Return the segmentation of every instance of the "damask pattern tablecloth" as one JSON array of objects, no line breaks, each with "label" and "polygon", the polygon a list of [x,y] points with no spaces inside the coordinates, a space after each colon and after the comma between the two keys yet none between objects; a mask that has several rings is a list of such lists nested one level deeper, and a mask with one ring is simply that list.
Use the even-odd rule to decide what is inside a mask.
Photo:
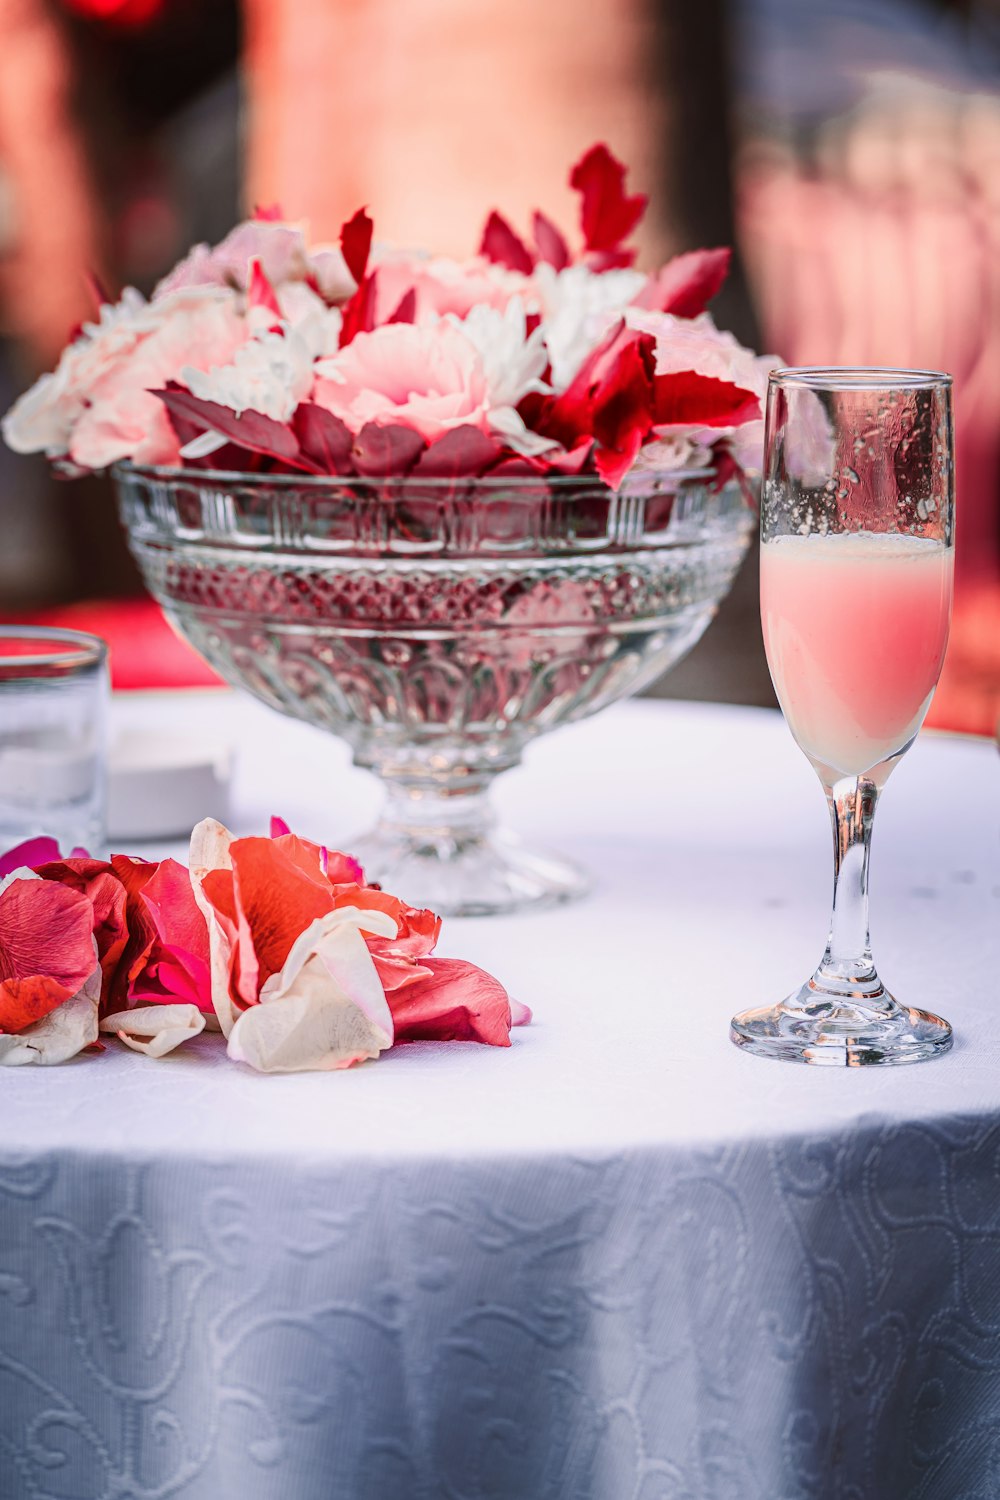
[{"label": "damask pattern tablecloth", "polygon": [[[95,1500],[799,1500],[996,1500],[1000,1492],[1000,763],[988,745],[926,738],[891,780],[875,832],[873,927],[884,975],[907,1000],[939,1007],[957,1028],[953,1054],[921,1067],[841,1073],[762,1062],[735,1052],[725,1036],[733,1008],[789,990],[814,961],[825,930],[829,855],[822,797],[777,718],[763,712],[638,703],[538,745],[503,797],[512,819],[589,862],[600,880],[589,901],[540,916],[446,924],[443,947],[491,966],[536,1013],[510,1051],[462,1045],[399,1047],[375,1064],[337,1076],[259,1077],[226,1063],[211,1036],[159,1063],[117,1049],[58,1069],[0,1073],[0,1496]],[[244,746],[236,798],[240,828],[258,827],[272,806],[303,831],[342,844],[372,809],[372,791],[322,735],[208,698],[197,708],[133,703],[121,713],[234,725]]]}]

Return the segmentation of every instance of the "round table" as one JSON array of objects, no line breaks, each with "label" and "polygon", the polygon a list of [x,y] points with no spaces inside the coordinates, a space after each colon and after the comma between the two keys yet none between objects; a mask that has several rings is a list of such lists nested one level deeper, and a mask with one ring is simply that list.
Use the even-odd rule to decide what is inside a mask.
[{"label": "round table", "polygon": [[[832,875],[827,816],[820,789],[777,715],[764,711],[636,701],[539,742],[497,789],[507,820],[595,871],[595,894],[577,905],[511,919],[446,921],[440,949],[492,969],[536,1014],[508,1051],[470,1044],[406,1045],[346,1074],[261,1077],[225,1061],[220,1037],[205,1036],[160,1062],[118,1048],[61,1067],[0,1073],[0,1496],[106,1500],[786,1500],[995,1500],[1000,1490],[1000,764],[990,743],[925,735],[893,774],[874,831],[872,922],[879,967],[899,998],[941,1011],[956,1028],[952,1054],[916,1067],[841,1071],[787,1066],[740,1054],[726,1038],[732,1011],[782,996],[810,971],[824,944]],[[334,740],[226,693],[118,700],[120,722],[231,734],[239,748],[232,823],[238,832],[263,831],[273,810],[300,832],[344,848],[375,812],[378,792]]]}]

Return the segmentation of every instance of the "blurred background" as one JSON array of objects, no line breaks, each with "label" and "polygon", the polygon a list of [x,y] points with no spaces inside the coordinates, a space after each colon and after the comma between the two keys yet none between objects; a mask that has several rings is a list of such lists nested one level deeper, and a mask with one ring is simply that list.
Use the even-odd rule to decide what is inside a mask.
[{"label": "blurred background", "polygon": [[[991,733],[1000,712],[1000,0],[588,0],[585,25],[575,0],[211,0],[0,0],[0,409],[55,360],[71,329],[93,311],[92,279],[115,294],[127,283],[148,291],[194,240],[217,240],[254,204],[280,203],[288,217],[310,219],[314,238],[335,238],[342,220],[366,202],[383,238],[468,254],[491,206],[523,224],[536,204],[571,225],[575,221],[566,170],[590,143],[603,138],[631,167],[631,186],[651,194],[640,265],[696,245],[734,244],[736,272],[714,311],[743,341],[792,363],[883,364],[947,369],[955,373],[959,502],[957,603],[952,645],[932,718],[949,727]],[[98,478],[66,485],[50,478],[45,463],[0,451],[0,615],[141,624],[140,588],[117,527],[109,483]],[[679,696],[773,703],[757,622],[755,560],[752,556],[714,627],[657,691]]]}]

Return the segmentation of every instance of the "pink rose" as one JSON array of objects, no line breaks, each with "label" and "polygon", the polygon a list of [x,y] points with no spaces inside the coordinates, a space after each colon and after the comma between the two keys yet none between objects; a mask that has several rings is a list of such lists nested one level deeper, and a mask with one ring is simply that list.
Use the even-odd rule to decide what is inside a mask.
[{"label": "pink rose", "polygon": [[142,322],[143,334],[127,357],[116,360],[86,386],[86,407],[73,429],[68,449],[70,459],[84,469],[98,470],[126,457],[141,463],[173,464],[179,462],[179,446],[164,405],[152,392],[179,378],[185,368],[203,371],[230,364],[237,349],[249,339],[249,326],[238,310],[236,298],[211,288],[192,287],[149,305]]},{"label": "pink rose", "polygon": [[257,259],[266,278],[274,286],[306,278],[310,270],[303,230],[278,222],[251,220],[238,225],[215,247],[199,244],[157,285],[152,298],[157,301],[179,290],[203,286],[222,286],[243,290],[248,286],[250,261]]},{"label": "pink rose", "polygon": [[75,426],[86,411],[90,387],[129,356],[143,336],[143,320],[147,305],[139,292],[127,287],[118,305],[102,305],[97,322],[85,324],[76,339],[65,348],[55,371],[42,376],[11,408],[3,420],[3,437],[14,451],[24,453],[44,450],[50,458],[66,456]]},{"label": "pink rose", "polygon": [[463,319],[473,307],[486,305],[503,311],[513,296],[525,293],[530,283],[528,278],[478,257],[463,263],[441,257],[429,257],[413,252],[376,247],[372,254],[370,268],[376,278],[376,322],[382,323],[392,316],[406,294],[412,289],[416,296],[415,322],[426,322],[448,313]]},{"label": "pink rose", "polygon": [[192,287],[148,304],[134,289],[126,289],[118,305],[102,307],[99,322],[85,326],[79,338],[65,350],[55,373],[44,377],[18,401],[4,419],[3,433],[10,446],[21,453],[43,449],[52,457],[69,458],[83,469],[99,469],[128,456],[140,462],[169,463],[178,461],[178,445],[162,402],[149,393],[178,376],[185,365],[201,370],[230,363],[235,352],[249,337],[250,329],[240,313],[236,294],[212,287]]},{"label": "pink rose", "polygon": [[334,357],[316,363],[317,380],[313,400],[339,417],[356,434],[367,422],[410,425],[430,443],[452,428],[468,424],[487,431],[488,385],[483,363],[472,342],[453,324],[441,322],[424,326],[392,323],[358,335]]}]

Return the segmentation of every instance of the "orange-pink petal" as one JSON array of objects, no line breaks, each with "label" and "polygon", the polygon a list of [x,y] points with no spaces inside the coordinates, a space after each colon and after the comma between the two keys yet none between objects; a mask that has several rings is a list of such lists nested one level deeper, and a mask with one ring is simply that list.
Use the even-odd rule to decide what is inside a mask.
[{"label": "orange-pink petal", "polygon": [[499,981],[485,971],[463,960],[428,958],[422,961],[421,967],[430,971],[429,977],[387,994],[393,1017],[396,1042],[420,1040],[467,1040],[502,1046],[510,1046],[511,1009],[506,991]]}]

